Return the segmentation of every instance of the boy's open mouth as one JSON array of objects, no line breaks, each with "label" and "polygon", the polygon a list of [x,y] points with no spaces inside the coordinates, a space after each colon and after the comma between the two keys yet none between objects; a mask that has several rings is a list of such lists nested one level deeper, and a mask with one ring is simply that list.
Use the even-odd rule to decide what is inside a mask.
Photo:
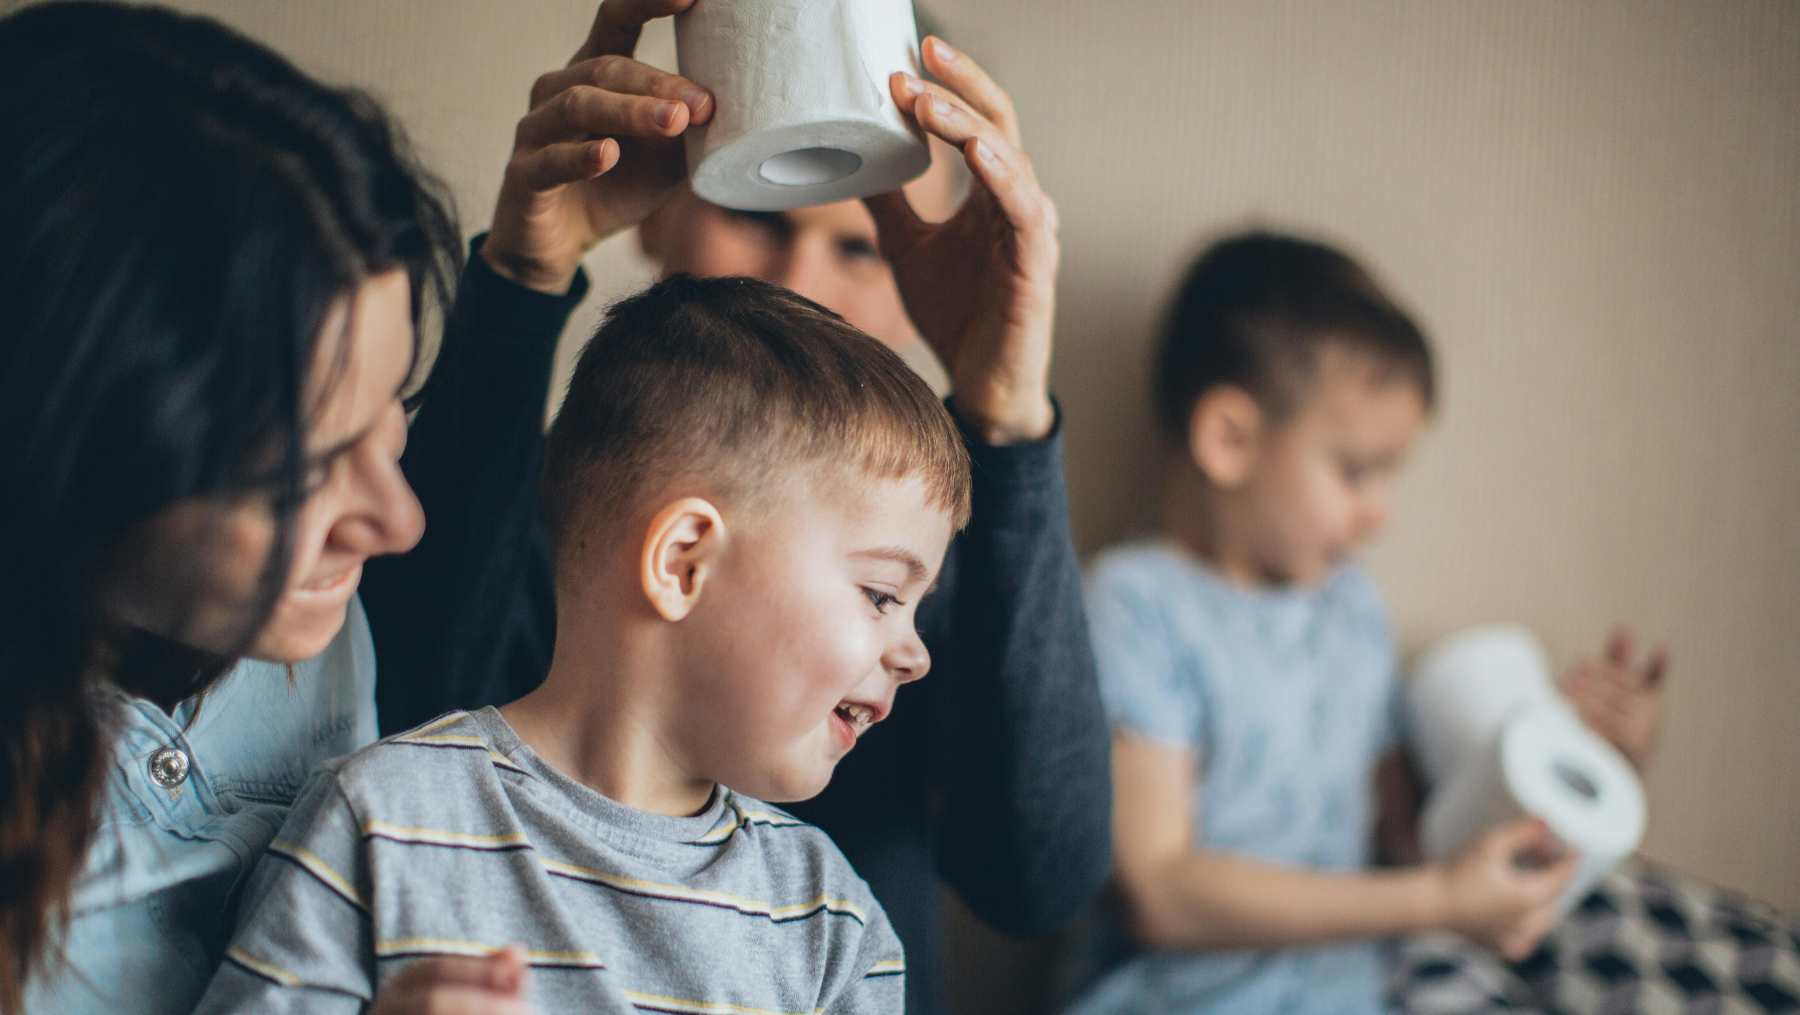
[{"label": "boy's open mouth", "polygon": [[878,709],[874,706],[853,702],[843,702],[834,708],[834,713],[843,720],[858,737],[882,718]]}]

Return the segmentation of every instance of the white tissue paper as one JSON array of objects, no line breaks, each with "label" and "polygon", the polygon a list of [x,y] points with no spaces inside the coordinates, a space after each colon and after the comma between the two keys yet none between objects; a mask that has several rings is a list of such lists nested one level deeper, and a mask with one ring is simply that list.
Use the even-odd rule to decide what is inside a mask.
[{"label": "white tissue paper", "polygon": [[887,78],[894,71],[920,72],[916,28],[910,0],[701,0],[675,20],[679,72],[714,92],[716,110],[710,123],[687,132],[687,156],[693,192],[713,204],[747,210],[782,210],[890,192],[923,172],[931,159],[925,139],[894,105]]},{"label": "white tissue paper", "polygon": [[1563,847],[1579,854],[1578,869],[1557,903],[1563,913],[1581,899],[1605,873],[1638,848],[1647,822],[1643,789],[1631,765],[1612,745],[1586,727],[1551,683],[1543,650],[1525,629],[1514,627],[1489,627],[1456,636],[1424,656],[1408,693],[1415,750],[1430,786],[1421,824],[1421,845],[1428,860],[1447,860],[1483,831],[1527,814],[1543,821]]}]

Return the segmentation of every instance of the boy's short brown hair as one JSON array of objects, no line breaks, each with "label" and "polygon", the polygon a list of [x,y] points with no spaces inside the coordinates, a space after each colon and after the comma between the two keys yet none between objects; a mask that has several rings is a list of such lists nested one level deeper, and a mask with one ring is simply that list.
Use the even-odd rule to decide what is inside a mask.
[{"label": "boy's short brown hair", "polygon": [[1209,389],[1226,383],[1246,390],[1271,416],[1284,417],[1297,407],[1323,345],[1341,345],[1371,357],[1382,368],[1415,385],[1428,411],[1435,404],[1436,384],[1429,342],[1410,316],[1384,292],[1369,273],[1346,253],[1318,241],[1260,231],[1230,236],[1213,244],[1196,259],[1174,296],[1155,354],[1152,385],[1158,420],[1166,437],[1185,446],[1192,408]]},{"label": "boy's short brown hair", "polygon": [[572,526],[623,523],[681,481],[695,484],[693,492],[743,506],[776,487],[797,467],[831,465],[879,479],[922,478],[930,502],[950,514],[955,529],[966,524],[970,508],[969,456],[957,428],[939,398],[895,353],[827,309],[786,289],[747,278],[703,278],[677,274],[614,305],[582,353],[546,444],[543,488],[547,523],[559,553],[567,549]]}]

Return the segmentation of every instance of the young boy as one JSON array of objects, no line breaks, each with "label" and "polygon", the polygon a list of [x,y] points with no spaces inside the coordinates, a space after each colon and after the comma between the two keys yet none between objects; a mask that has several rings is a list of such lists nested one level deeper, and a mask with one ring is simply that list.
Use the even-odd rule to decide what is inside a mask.
[{"label": "young boy", "polygon": [[825,834],[755,799],[798,800],[818,793],[861,734],[887,715],[899,685],[922,677],[930,664],[912,619],[969,507],[968,455],[945,408],[895,354],[810,301],[755,280],[674,277],[616,306],[584,352],[546,447],[545,504],[557,558],[558,637],[550,674],[541,689],[500,709],[452,713],[333,764],[317,776],[248,884],[240,926],[202,1011],[407,1010],[434,960],[507,952],[505,961],[469,974],[485,1000],[529,1001],[541,1011],[900,1012],[902,949],[880,906]]},{"label": "young boy", "polygon": [[[1112,966],[1080,999],[1076,1011],[1362,1012],[1380,1010],[1386,969],[1377,939],[1424,928],[1451,928],[1515,957],[1528,950],[1550,925],[1571,858],[1521,868],[1514,857],[1553,849],[1545,828],[1529,819],[1492,831],[1450,863],[1370,871],[1376,811],[1371,778],[1380,764],[1384,789],[1405,785],[1398,779],[1396,651],[1380,598],[1351,556],[1384,526],[1393,479],[1433,407],[1434,383],[1430,350],[1420,330],[1351,259],[1322,244],[1254,233],[1220,242],[1201,257],[1180,289],[1157,356],[1153,398],[1172,447],[1160,538],[1113,549],[1096,560],[1088,600],[1103,694],[1115,732],[1115,884],[1123,922],[1099,960]],[[1605,699],[1616,682],[1588,672],[1577,681],[1587,699]],[[1404,813],[1411,804],[1397,791],[1385,804]]]}]

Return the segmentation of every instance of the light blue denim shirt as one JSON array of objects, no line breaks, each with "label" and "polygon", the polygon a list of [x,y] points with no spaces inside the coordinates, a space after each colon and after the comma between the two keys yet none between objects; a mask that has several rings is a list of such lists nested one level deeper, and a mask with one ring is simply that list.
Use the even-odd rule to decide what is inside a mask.
[{"label": "light blue denim shirt", "polygon": [[[1171,541],[1153,540],[1113,548],[1095,560],[1086,597],[1103,701],[1115,728],[1193,753],[1199,766],[1189,807],[1195,844],[1209,849],[1312,870],[1351,871],[1368,867],[1373,817],[1372,771],[1379,755],[1397,739],[1396,650],[1380,595],[1358,566],[1346,564],[1317,587],[1255,590],[1235,585]],[[1091,964],[1107,971],[1073,1010],[1081,1015],[1145,1012],[1300,1013],[1359,1015],[1382,1011],[1385,959],[1376,943],[1352,941],[1305,948],[1142,952],[1115,926],[1103,923]]]},{"label": "light blue denim shirt", "polygon": [[189,1013],[205,990],[232,930],[237,890],[280,825],[309,772],[322,762],[377,740],[374,648],[360,600],[353,600],[343,630],[322,655],[292,668],[259,661],[243,661],[206,695],[197,715],[191,699],[170,713],[150,702],[113,691],[106,701],[116,712],[114,759],[102,797],[100,823],[73,895],[70,927],[59,943],[67,960],[29,982],[26,1011],[58,1015]]}]

